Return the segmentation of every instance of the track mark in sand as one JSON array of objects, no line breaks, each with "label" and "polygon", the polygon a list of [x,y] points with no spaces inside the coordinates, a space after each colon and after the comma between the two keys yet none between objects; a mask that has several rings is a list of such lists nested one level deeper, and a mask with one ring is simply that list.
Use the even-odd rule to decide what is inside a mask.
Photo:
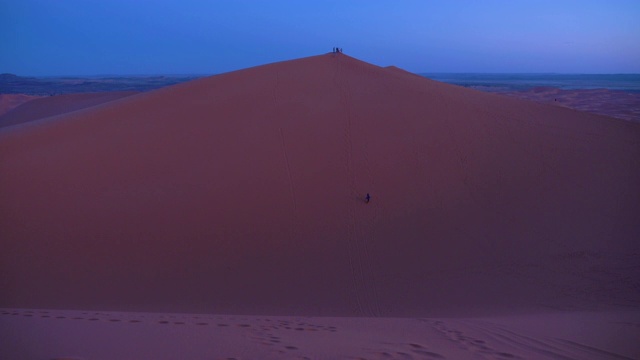
[{"label": "track mark in sand", "polygon": [[[496,350],[487,344],[486,341],[478,339],[468,335],[461,331],[453,328],[441,321],[432,321],[425,319],[419,319],[422,321],[430,323],[432,327],[446,338],[456,343],[459,348],[475,354],[483,358],[494,359],[521,359],[521,357],[514,354]],[[468,326],[471,324],[465,324]]]},{"label": "track mark in sand", "polygon": [[443,358],[445,357],[438,353],[431,351],[430,351],[425,347],[421,345],[412,343],[408,344],[411,349],[411,352],[420,355],[433,359],[445,359]]},{"label": "track mark in sand", "polygon": [[[374,216],[370,221],[367,212],[363,213],[362,209],[357,202],[351,201],[348,207],[349,217],[347,227],[350,264],[352,268],[355,296],[359,312],[369,316],[381,316],[378,284],[373,276],[375,267],[369,245],[373,242],[374,234],[375,217],[377,213],[377,206],[373,206]],[[343,133],[346,158],[346,176],[351,199],[360,199],[365,185],[370,192],[373,188],[374,183],[370,168],[368,157],[368,151],[365,135],[364,142],[361,148],[355,144],[353,138],[354,126],[360,123],[354,113],[352,106],[353,102],[351,85],[348,76],[342,76],[342,62],[340,58],[337,62],[337,78],[336,83],[338,88],[340,107],[345,119]],[[357,166],[364,166],[363,180],[359,180]],[[356,158],[355,153],[362,155],[362,159]],[[355,133],[360,134],[361,130]]]},{"label": "track mark in sand", "polygon": [[405,344],[399,343],[384,343],[388,346],[384,349],[379,349],[374,353],[378,359],[445,359],[445,356],[431,350],[426,346],[414,343]]},{"label": "track mark in sand", "polygon": [[464,348],[494,359],[520,359],[518,355],[498,349],[493,348],[491,343],[497,343],[518,349],[531,356],[547,358],[571,360],[585,358],[592,358],[618,360],[632,360],[629,357],[564,339],[536,338],[513,331],[496,324],[473,321],[475,322],[464,322],[465,326],[486,336],[489,342],[468,336],[460,331],[447,329],[441,321],[436,328],[440,330],[445,330],[447,337],[457,342]]},{"label": "track mark in sand", "polygon": [[291,228],[290,232],[292,241],[295,241],[295,227],[297,220],[297,210],[298,212],[297,199],[294,184],[291,172],[291,168],[289,159],[287,154],[286,145],[284,134],[282,128],[279,129],[281,135],[283,155],[285,161],[287,174],[289,182],[289,185],[293,207],[291,218]]},{"label": "track mark in sand", "polygon": [[585,345],[572,341],[568,340],[558,339],[556,341],[576,348],[583,351],[590,353],[599,357],[603,359],[612,359],[629,360],[633,360],[633,359],[625,356],[597,348]]},{"label": "track mark in sand", "polygon": [[[356,305],[358,314],[366,315],[362,297],[367,295],[365,293],[366,285],[363,278],[361,262],[358,255],[357,236],[355,222],[355,210],[352,205],[348,207],[349,214],[349,218],[346,223],[347,237],[347,253],[353,286],[352,292]],[[335,81],[339,96],[339,107],[345,110],[346,118],[343,134],[344,139],[346,174],[349,190],[350,197],[355,197],[357,193],[355,189],[355,176],[353,173],[352,147],[350,129],[351,125],[350,120],[350,115],[346,95],[347,91],[342,80],[342,68],[340,58],[336,58],[336,74]]]}]

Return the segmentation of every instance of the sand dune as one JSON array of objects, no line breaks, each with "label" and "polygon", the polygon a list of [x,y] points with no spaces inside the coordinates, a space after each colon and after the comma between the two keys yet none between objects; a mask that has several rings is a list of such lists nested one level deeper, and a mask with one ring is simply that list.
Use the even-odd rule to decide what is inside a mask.
[{"label": "sand dune", "polygon": [[[306,316],[490,316],[556,310],[589,310],[639,306],[640,125],[615,119],[439,83],[396,69],[378,67],[344,55],[329,54],[251,68],[188,82],[60,116],[0,129],[0,214],[2,307],[149,311]],[[366,192],[373,196],[369,205],[363,201]]]},{"label": "sand dune", "polygon": [[14,107],[4,113],[0,113],[0,127],[9,126],[53,116],[59,115],[109,102],[123,97],[130,96],[138,92],[127,92],[82,93],[74,94],[68,94],[45,97],[29,97],[35,100]]},{"label": "sand dune", "polygon": [[[37,96],[22,94],[0,94],[0,119],[1,119],[3,115],[17,107],[27,102],[41,97]],[[0,125],[2,123],[0,120]]]}]

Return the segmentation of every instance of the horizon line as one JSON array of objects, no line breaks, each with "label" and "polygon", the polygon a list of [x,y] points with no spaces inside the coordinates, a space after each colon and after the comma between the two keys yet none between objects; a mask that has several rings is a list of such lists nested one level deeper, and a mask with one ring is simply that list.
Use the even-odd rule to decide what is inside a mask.
[{"label": "horizon line", "polygon": [[[215,73],[151,73],[147,74],[135,73],[124,73],[120,74],[116,73],[92,74],[72,74],[50,75],[20,75],[8,72],[0,72],[0,75],[10,75],[23,78],[96,78],[119,77],[157,77],[161,76],[170,77],[201,77],[212,76],[226,73],[230,71]],[[480,72],[458,71],[426,71],[414,72],[404,69],[402,69],[418,75],[427,74],[439,74],[462,75],[549,75],[640,75],[640,72],[614,72],[610,73],[590,72],[494,72]],[[394,65],[386,65],[389,66],[396,66]]]}]

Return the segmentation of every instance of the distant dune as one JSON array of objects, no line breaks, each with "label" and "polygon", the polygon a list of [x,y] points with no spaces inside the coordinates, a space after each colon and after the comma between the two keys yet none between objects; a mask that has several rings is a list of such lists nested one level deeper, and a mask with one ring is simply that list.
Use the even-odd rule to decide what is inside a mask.
[{"label": "distant dune", "polygon": [[0,118],[5,114],[15,108],[27,102],[40,97],[40,96],[27,95],[23,94],[0,94]]},{"label": "distant dune", "polygon": [[[63,115],[0,129],[0,280],[3,290],[0,307],[190,312],[197,313],[321,316],[486,316],[564,310],[637,309],[640,304],[640,185],[640,125],[603,116],[447,85],[392,68],[381,68],[344,55],[329,54],[261,66],[191,81]],[[48,113],[43,99],[28,103],[32,112]]]},{"label": "distant dune", "polygon": [[[135,94],[138,92],[105,92],[103,93],[88,93],[70,94],[45,97],[28,97],[28,99],[33,100],[20,105],[0,116],[0,127],[13,125],[63,114],[97,105]],[[4,97],[13,96],[11,95],[0,95]],[[14,97],[20,95],[13,95]]]}]

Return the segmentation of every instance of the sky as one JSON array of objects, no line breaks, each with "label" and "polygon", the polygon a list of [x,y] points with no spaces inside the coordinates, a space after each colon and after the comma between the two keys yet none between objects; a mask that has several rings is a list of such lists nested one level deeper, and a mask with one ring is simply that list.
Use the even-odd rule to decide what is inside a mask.
[{"label": "sky", "polygon": [[268,63],[331,52],[333,46],[343,47],[345,54],[381,66],[395,65],[413,72],[562,73],[640,73],[640,0],[323,0],[178,0],[0,0],[0,73],[11,73],[24,76],[194,74],[215,74]]}]

